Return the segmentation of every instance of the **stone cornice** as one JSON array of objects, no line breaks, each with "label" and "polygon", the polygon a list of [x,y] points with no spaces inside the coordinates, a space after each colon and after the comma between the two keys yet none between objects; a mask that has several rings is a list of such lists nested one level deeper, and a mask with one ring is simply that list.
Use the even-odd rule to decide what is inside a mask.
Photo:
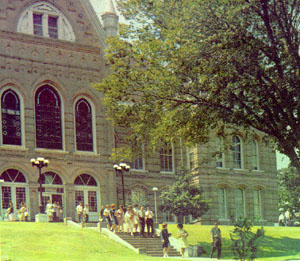
[{"label": "stone cornice", "polygon": [[54,39],[29,35],[21,33],[16,33],[5,31],[0,31],[0,39],[2,39],[16,41],[27,43],[27,44],[42,45],[46,47],[65,49],[68,50],[82,52],[89,54],[100,55],[102,51],[102,48],[93,46],[84,45],[77,43],[56,39]]}]

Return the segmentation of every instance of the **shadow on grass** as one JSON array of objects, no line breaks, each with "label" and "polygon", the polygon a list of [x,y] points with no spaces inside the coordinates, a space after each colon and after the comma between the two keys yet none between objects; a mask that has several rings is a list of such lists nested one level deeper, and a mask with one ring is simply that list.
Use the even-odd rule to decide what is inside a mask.
[{"label": "shadow on grass", "polygon": [[[276,238],[268,236],[264,236],[264,237],[258,240],[258,249],[257,258],[265,258],[274,257],[274,258],[278,257],[291,256],[300,254],[300,249],[299,247],[300,243],[300,239],[296,239],[287,237]],[[229,239],[223,238],[222,243],[222,258],[227,259],[234,259],[233,253],[231,247],[231,240]],[[197,242],[197,244],[203,247],[206,252],[202,257],[210,257],[211,248],[211,244],[204,242]],[[215,258],[217,254],[217,250],[214,254]],[[294,258],[289,260],[295,260]]]}]

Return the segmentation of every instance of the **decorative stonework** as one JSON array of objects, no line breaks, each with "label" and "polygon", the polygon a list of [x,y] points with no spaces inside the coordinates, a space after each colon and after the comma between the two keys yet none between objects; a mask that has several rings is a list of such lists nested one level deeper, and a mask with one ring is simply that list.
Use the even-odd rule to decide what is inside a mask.
[{"label": "decorative stonework", "polygon": [[[17,31],[28,34],[34,34],[33,27],[33,13],[43,14],[47,17],[49,16],[54,17],[58,17],[58,38],[64,40],[75,42],[75,35],[73,31],[72,27],[70,23],[62,12],[60,12],[57,8],[46,2],[39,2],[34,4],[25,10],[21,15],[18,22]],[[48,32],[48,28],[44,25],[45,30],[43,30],[45,37],[49,37]]]}]

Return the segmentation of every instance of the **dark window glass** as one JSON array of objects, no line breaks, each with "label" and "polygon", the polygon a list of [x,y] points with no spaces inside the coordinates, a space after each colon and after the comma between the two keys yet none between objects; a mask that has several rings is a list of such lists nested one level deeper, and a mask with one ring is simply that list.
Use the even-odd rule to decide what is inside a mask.
[{"label": "dark window glass", "polygon": [[172,172],[173,170],[173,164],[172,153],[172,149],[171,145],[165,145],[164,147],[160,149],[160,165],[161,171]]},{"label": "dark window glass", "polygon": [[82,174],[76,178],[74,182],[75,185],[94,186],[97,186],[97,183],[93,177],[87,174]]},{"label": "dark window glass", "polygon": [[34,35],[36,35],[43,36],[43,32],[42,19],[42,14],[33,14],[33,23]]},{"label": "dark window glass", "polygon": [[50,37],[53,38],[57,39],[58,37],[58,29],[57,22],[58,18],[56,17],[48,17],[48,32]]},{"label": "dark window glass", "polygon": [[22,173],[15,169],[9,169],[5,171],[0,175],[0,179],[3,179],[5,183],[6,182],[11,182],[26,183],[26,179]]},{"label": "dark window glass", "polygon": [[57,149],[62,149],[62,139],[61,104],[60,99],[56,91],[50,86],[47,85],[40,88],[36,94],[35,100],[36,120],[36,143],[38,148]]},{"label": "dark window glass", "polygon": [[234,135],[232,139],[233,145],[232,150],[233,158],[233,162],[234,168],[241,168],[242,166],[241,149],[241,143],[239,137],[235,136]]},{"label": "dark window glass", "polygon": [[80,99],[76,104],[76,142],[77,150],[84,151],[93,151],[93,140],[92,121],[92,114],[91,107],[88,102],[84,99]]},{"label": "dark window glass", "polygon": [[53,172],[46,172],[44,173],[43,173],[41,177],[42,181],[42,184],[55,185],[63,185],[62,178],[61,180],[60,176]]},{"label": "dark window glass", "polygon": [[19,99],[17,95],[14,91],[10,90],[8,90],[3,93],[1,100],[2,120],[2,136],[3,144],[14,145],[21,145],[21,130],[20,107],[20,103]]}]

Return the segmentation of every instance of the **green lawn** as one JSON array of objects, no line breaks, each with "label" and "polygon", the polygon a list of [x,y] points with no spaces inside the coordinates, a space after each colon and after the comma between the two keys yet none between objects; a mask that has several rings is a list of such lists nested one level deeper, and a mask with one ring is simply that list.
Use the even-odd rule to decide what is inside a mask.
[{"label": "green lawn", "polygon": [[61,223],[36,223],[6,222],[0,222],[0,259],[6,257],[13,261],[71,261],[86,261],[101,260],[106,261],[131,260],[144,260],[148,261],[159,260],[166,260],[162,258],[154,258],[136,254],[132,251],[108,239],[99,233],[93,230],[68,227]]},{"label": "green lawn", "polygon": [[[143,260],[147,261],[160,260],[167,260],[162,258],[154,258],[136,254],[130,250],[108,239],[99,233],[88,229],[79,229],[65,226],[61,223],[24,223],[16,222],[12,223],[6,222],[0,222],[0,257],[9,257],[9,260],[16,261],[38,261],[51,260],[74,261],[78,260],[83,261],[103,260],[107,261],[114,260],[132,260],[136,261]],[[265,227],[266,236],[260,242],[259,260],[266,260],[270,261],[294,259],[300,259],[300,228],[288,227]],[[201,244],[206,250],[208,255],[210,248],[210,230],[212,226],[188,225],[183,226],[189,233],[188,239],[190,244]],[[227,226],[220,226],[223,236],[223,252],[222,257],[228,259],[233,258],[230,248],[230,243],[229,234],[233,227]],[[176,225],[169,225],[167,229],[176,237]]]},{"label": "green lawn", "polygon": [[[264,238],[260,239],[259,243],[259,247],[258,260],[266,260],[270,261],[281,260],[287,260],[289,259],[300,260],[300,227],[264,227],[265,233]],[[209,257],[210,245],[210,231],[213,226],[188,225],[184,225],[184,229],[188,231],[189,235],[188,240],[191,245],[199,245],[203,246],[207,253],[205,256]],[[222,253],[222,258],[228,259],[232,259],[233,257],[230,246],[231,244],[229,233],[232,232],[233,228],[232,226],[220,226],[222,233],[223,240]],[[168,225],[168,230],[176,237],[177,230],[176,225]]]}]

